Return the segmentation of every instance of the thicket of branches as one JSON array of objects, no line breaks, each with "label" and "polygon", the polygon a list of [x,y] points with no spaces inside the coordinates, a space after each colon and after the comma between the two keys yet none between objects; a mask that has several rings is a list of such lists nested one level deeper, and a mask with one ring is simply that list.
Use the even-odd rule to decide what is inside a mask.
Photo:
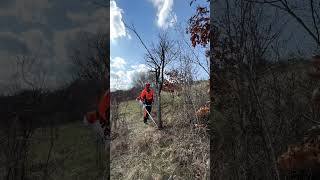
[{"label": "thicket of branches", "polygon": [[[57,147],[56,142],[59,137],[59,126],[68,123],[77,121],[81,124],[84,113],[88,111],[95,110],[102,94],[106,88],[109,80],[108,75],[109,59],[106,49],[106,35],[99,35],[86,39],[84,36],[84,47],[79,51],[75,51],[73,58],[75,69],[74,80],[70,83],[57,89],[50,90],[47,83],[48,79],[48,75],[43,65],[43,60],[36,56],[19,56],[16,61],[15,87],[10,95],[1,97],[1,108],[0,113],[2,118],[0,131],[2,138],[0,138],[0,163],[2,164],[0,170],[0,179],[22,179],[35,178],[36,174],[45,179],[49,179],[53,177],[57,177],[66,172],[59,168],[59,163],[63,163],[54,156],[54,151]],[[33,144],[40,143],[48,143],[48,152],[36,152]],[[47,153],[47,157],[40,162],[36,162],[32,159],[39,153]],[[39,129],[47,129],[48,131],[39,138]],[[69,160],[70,155],[65,152],[65,160]],[[104,167],[101,171],[106,171]],[[104,166],[108,163],[103,163]]]},{"label": "thicket of branches", "polygon": [[[280,18],[271,13],[274,7],[284,11],[295,20],[304,28],[317,44],[318,40],[317,29],[319,22],[315,11],[317,2],[309,0],[311,11],[300,9],[290,1],[266,1],[262,2],[256,1],[235,0],[227,1],[211,2],[211,10],[217,10],[211,13],[210,30],[210,94],[211,98],[210,129],[210,137],[211,179],[281,179],[286,177],[295,178],[292,174],[287,174],[279,169],[277,158],[290,144],[300,141],[307,129],[318,123],[317,119],[318,115],[311,103],[311,92],[317,85],[307,74],[309,67],[306,59],[300,57],[281,59],[284,55],[277,47],[282,35],[283,25]],[[199,23],[190,23],[191,27],[201,33],[201,29],[206,27]],[[314,21],[309,21],[298,16],[296,11],[303,12]],[[207,40],[190,38],[197,44],[201,44]],[[308,178],[310,174],[300,174],[300,177]],[[272,6],[263,6],[264,3]],[[203,17],[197,20],[202,21]]]},{"label": "thicket of branches", "polygon": [[[142,36],[135,27],[126,25],[136,36],[140,41],[142,46],[145,50],[145,62],[151,71],[144,73],[137,74],[133,79],[133,88],[127,91],[118,90],[112,93],[113,100],[112,107],[112,115],[113,122],[118,122],[113,128],[114,138],[112,149],[114,150],[114,157],[119,156],[128,158],[133,161],[135,156],[144,157],[144,153],[149,154],[145,161],[153,160],[153,162],[162,161],[166,161],[165,167],[169,167],[161,173],[184,179],[208,178],[208,172],[209,150],[208,135],[205,128],[195,128],[194,124],[199,123],[208,124],[208,118],[198,119],[195,113],[197,109],[205,104],[209,99],[207,81],[198,82],[197,76],[195,72],[201,69],[206,73],[208,69],[196,54],[191,44],[185,37],[185,28],[175,27],[176,32],[178,36],[170,38],[169,34],[161,33],[154,44],[146,44]],[[143,136],[131,142],[125,142],[128,130],[124,120],[130,120],[131,116],[130,111],[133,108],[125,105],[133,102],[124,102],[135,99],[144,87],[146,81],[151,83],[156,93],[157,99],[155,105],[156,113],[162,112],[160,126],[163,122],[163,128],[160,132],[152,128],[152,132],[148,132]],[[133,177],[146,179],[148,174],[153,174],[156,169],[147,167],[140,170],[134,171]],[[163,159],[150,154],[160,152],[162,148],[171,155]],[[155,120],[159,122],[159,116],[155,116]],[[158,147],[164,142],[165,147]],[[153,137],[159,138],[155,141]],[[134,146],[130,149],[128,146]],[[176,167],[172,169],[173,164]],[[131,152],[133,148],[135,152]],[[174,94],[171,97],[170,93]]]}]

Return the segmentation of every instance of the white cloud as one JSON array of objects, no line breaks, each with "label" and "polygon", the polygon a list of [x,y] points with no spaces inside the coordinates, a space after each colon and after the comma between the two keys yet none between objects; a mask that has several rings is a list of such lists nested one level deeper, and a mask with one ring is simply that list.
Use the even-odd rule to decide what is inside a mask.
[{"label": "white cloud", "polygon": [[91,14],[82,12],[71,12],[73,11],[66,12],[66,17],[72,21],[78,23],[83,24],[87,24],[93,21],[98,23],[106,23],[107,21],[108,16],[107,12],[104,8],[100,8],[98,9],[92,13]]},{"label": "white cloud", "polygon": [[147,72],[149,70],[147,66],[144,64],[136,64],[138,65],[134,65],[130,66],[131,68],[125,71],[124,70],[112,71],[111,70],[110,79],[110,85],[111,91],[117,90],[121,89],[124,90],[128,89],[132,87],[132,83],[133,77],[139,73],[143,72]]},{"label": "white cloud", "polygon": [[127,77],[127,72],[120,70],[118,71],[111,71],[110,76],[110,87],[111,91],[122,89],[129,89],[130,87],[130,81]]},{"label": "white cloud", "polygon": [[136,70],[138,72],[146,72],[150,69],[144,64],[141,64],[137,65],[132,65],[131,68]]},{"label": "white cloud", "polygon": [[123,10],[118,7],[115,1],[116,0],[111,0],[110,3],[110,37],[112,42],[114,42],[116,38],[126,37],[127,35],[126,29],[122,19]]},{"label": "white cloud", "polygon": [[53,48],[54,54],[53,59],[54,57],[56,63],[62,65],[60,66],[66,65],[70,65],[70,58],[69,56],[71,52],[72,54],[70,43],[72,47],[74,42],[79,43],[79,47],[77,44],[75,48],[84,46],[87,42],[86,37],[90,37],[92,35],[99,33],[104,33],[109,25],[110,24],[106,23],[108,15],[107,11],[103,8],[99,8],[94,11],[90,13],[86,13],[81,11],[77,12],[73,12],[69,11],[65,12],[67,17],[72,21],[78,24],[76,27],[67,29],[59,30],[53,32]]},{"label": "white cloud", "polygon": [[123,58],[119,57],[114,57],[116,58],[111,58],[111,65],[110,63],[111,68],[113,67],[119,69],[124,68],[124,66],[126,63],[126,62]]},{"label": "white cloud", "polygon": [[[65,34],[58,31],[57,30],[54,34],[54,41],[52,42],[45,36],[44,32],[38,29],[34,28],[26,31],[21,32],[20,34],[9,32],[0,32],[0,38],[5,37],[10,38],[12,43],[13,42],[17,42],[16,41],[24,45],[28,51],[28,53],[32,54],[38,57],[39,58],[44,59],[51,55],[51,50],[54,50],[56,55],[61,55],[58,59],[61,59],[62,55],[65,55],[66,53],[64,47],[64,43],[67,38],[67,37],[71,37],[76,33],[73,31]],[[0,50],[0,54],[4,54],[5,51],[9,57],[10,56],[15,57],[18,55],[23,55],[21,54],[8,54],[9,53],[5,48],[4,50]],[[19,46],[15,48],[19,50]],[[49,59],[48,62],[50,62]],[[62,42],[63,44],[60,43]]]},{"label": "white cloud", "polygon": [[3,31],[5,32],[0,32],[0,44],[4,47],[0,49],[0,54],[3,55],[5,54],[9,56],[14,56],[21,55],[26,53],[30,53],[29,50],[31,50],[27,43],[31,41],[29,39],[29,41],[20,34],[16,33],[8,32]]},{"label": "white cloud", "polygon": [[14,38],[18,38],[20,37],[16,34],[11,32],[0,32],[0,36],[5,36]]},{"label": "white cloud", "polygon": [[74,22],[79,24],[80,25],[79,28],[86,32],[96,33],[97,32],[105,32],[109,25],[107,22],[108,15],[106,10],[103,8],[99,8],[101,9],[98,9],[92,13],[74,12],[66,12],[66,14],[67,18]]},{"label": "white cloud", "polygon": [[48,56],[51,44],[47,38],[45,36],[43,32],[37,29],[33,29],[21,33],[23,38],[25,41],[27,45],[29,50],[34,53],[40,56]]},{"label": "white cloud", "polygon": [[127,34],[128,39],[132,39],[131,35],[128,33]]},{"label": "white cloud", "polygon": [[21,0],[16,0],[14,6],[6,9],[1,9],[0,14],[0,16],[15,16],[25,22],[30,23],[37,23],[46,24],[47,22],[46,16],[44,15],[45,13],[52,5],[48,0],[27,0],[29,1]]},{"label": "white cloud", "polygon": [[166,29],[169,27],[173,26],[177,21],[177,17],[175,13],[173,11],[172,13],[173,4],[173,0],[150,0],[153,4],[156,9],[157,7],[157,25],[161,28]]},{"label": "white cloud", "polygon": [[65,46],[67,41],[73,40],[77,38],[78,34],[82,32],[82,29],[78,28],[75,28],[71,29],[63,30],[59,31],[55,31],[53,37],[53,46],[55,57],[54,56],[55,61],[56,61],[62,64],[66,62],[67,56],[67,50]]},{"label": "white cloud", "polygon": [[71,57],[76,49],[81,50],[82,54],[88,53],[88,48],[87,44],[89,39],[90,40],[95,37],[96,33],[95,33],[81,29],[83,28],[77,27],[78,28],[64,29],[66,30],[54,31],[53,34],[53,40],[52,44],[53,56],[51,57],[54,61],[52,62],[55,64],[54,68],[55,68],[59,67],[59,71],[68,73],[67,67],[68,68],[71,64],[72,66]]},{"label": "white cloud", "polygon": [[83,13],[67,12],[66,13],[66,17],[72,21],[79,23],[85,23],[90,20],[90,19],[89,15]]}]

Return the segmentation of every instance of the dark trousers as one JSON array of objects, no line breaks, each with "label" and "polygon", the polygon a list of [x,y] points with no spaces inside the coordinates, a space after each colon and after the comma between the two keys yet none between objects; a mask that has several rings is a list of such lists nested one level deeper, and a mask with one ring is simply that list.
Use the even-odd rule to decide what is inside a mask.
[{"label": "dark trousers", "polygon": [[[149,117],[148,113],[144,111],[144,123],[146,123]],[[145,107],[146,109],[149,113],[151,115],[152,106],[150,105],[148,105]]]}]

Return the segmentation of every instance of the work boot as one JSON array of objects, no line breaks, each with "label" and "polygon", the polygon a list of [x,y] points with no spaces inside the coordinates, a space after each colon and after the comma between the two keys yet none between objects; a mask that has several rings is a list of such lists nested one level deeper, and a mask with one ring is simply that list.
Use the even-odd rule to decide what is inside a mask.
[{"label": "work boot", "polygon": [[144,126],[148,127],[147,126],[150,124],[146,121],[144,121]]},{"label": "work boot", "polygon": [[144,118],[144,124],[148,124],[147,119],[148,118]]}]

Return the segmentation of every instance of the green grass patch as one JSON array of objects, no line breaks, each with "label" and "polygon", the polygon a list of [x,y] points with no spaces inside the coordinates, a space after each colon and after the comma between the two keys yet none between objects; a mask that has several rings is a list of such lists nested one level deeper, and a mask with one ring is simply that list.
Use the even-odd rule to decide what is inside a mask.
[{"label": "green grass patch", "polygon": [[[55,138],[51,154],[49,161],[53,179],[92,179],[93,177],[97,177],[103,173],[103,166],[105,167],[107,165],[106,158],[106,152],[103,153],[104,145],[100,143],[97,146],[95,135],[92,129],[84,126],[80,123],[72,123],[55,128],[58,130],[58,134]],[[34,135],[34,139],[41,139],[33,141],[31,148],[31,152],[33,155],[33,165],[42,164],[46,163],[51,144],[50,141],[50,129],[38,129]],[[98,165],[97,160],[99,157],[99,149],[101,152],[101,161],[102,167]],[[39,174],[39,172],[34,172],[34,174]]]}]

